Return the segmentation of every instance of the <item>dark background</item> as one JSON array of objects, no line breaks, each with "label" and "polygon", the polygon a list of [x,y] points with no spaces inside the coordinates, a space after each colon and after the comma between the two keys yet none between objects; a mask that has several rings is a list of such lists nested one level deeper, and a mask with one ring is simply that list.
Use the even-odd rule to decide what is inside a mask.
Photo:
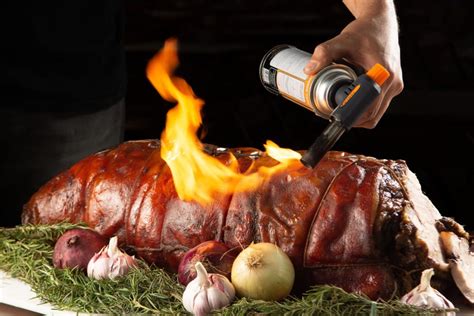
[{"label": "dark background", "polygon": [[[166,111],[170,109],[145,78],[146,62],[159,50],[166,38],[178,37],[181,63],[178,73],[189,82],[198,96],[207,102],[203,111],[205,136],[203,141],[223,146],[252,146],[260,149],[268,138],[285,147],[305,150],[328,123],[295,104],[267,92],[259,82],[258,67],[263,54],[277,44],[291,44],[309,52],[318,44],[338,34],[353,18],[341,1],[324,1],[304,0],[300,1],[248,0],[204,1],[164,1],[127,1],[126,10],[127,22],[125,39],[129,77],[127,103],[126,139],[159,138],[164,125]],[[471,217],[474,183],[473,150],[474,146],[474,44],[472,23],[474,14],[470,0],[433,1],[397,1],[397,7],[400,23],[400,40],[405,89],[395,100],[377,127],[372,130],[354,129],[342,137],[333,149],[390,159],[404,159],[418,177],[426,194],[444,215],[452,216],[472,231],[474,227]]]}]

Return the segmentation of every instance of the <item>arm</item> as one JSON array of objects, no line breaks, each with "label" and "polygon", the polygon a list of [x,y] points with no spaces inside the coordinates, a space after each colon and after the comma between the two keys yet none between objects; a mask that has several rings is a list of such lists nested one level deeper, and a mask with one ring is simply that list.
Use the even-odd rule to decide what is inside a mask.
[{"label": "arm", "polygon": [[400,50],[398,40],[398,23],[393,0],[343,0],[344,4],[354,16],[355,20],[348,24],[339,35],[319,45],[315,49],[311,60],[305,68],[305,73],[311,76],[336,59],[344,58],[353,63],[361,66],[367,70],[376,63],[380,63],[389,70],[391,76],[384,85],[380,96],[356,125],[357,127],[374,128],[377,124],[387,109],[392,99],[403,90],[403,81],[400,60]]}]

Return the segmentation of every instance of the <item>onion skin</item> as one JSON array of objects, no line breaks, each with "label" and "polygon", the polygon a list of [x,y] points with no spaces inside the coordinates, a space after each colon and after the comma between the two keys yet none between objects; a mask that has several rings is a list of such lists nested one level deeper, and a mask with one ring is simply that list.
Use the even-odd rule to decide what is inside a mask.
[{"label": "onion skin", "polygon": [[75,228],[64,232],[56,242],[53,253],[53,266],[60,269],[71,268],[77,268],[85,271],[90,260],[96,252],[98,252],[107,245],[107,238],[101,235],[97,232],[91,229]]},{"label": "onion skin", "polygon": [[229,278],[233,262],[236,256],[236,251],[230,249],[228,246],[221,242],[213,240],[209,240],[202,243],[187,251],[181,260],[178,269],[178,281],[185,286],[197,276],[195,265],[197,262],[201,262],[209,273],[215,273],[223,275]]},{"label": "onion skin", "polygon": [[288,256],[278,246],[271,243],[262,242],[262,243],[251,244],[238,255],[233,264],[231,274],[232,282],[236,290],[237,296],[269,301],[275,301],[283,299],[289,295],[293,287],[295,276],[295,271],[292,263]]}]

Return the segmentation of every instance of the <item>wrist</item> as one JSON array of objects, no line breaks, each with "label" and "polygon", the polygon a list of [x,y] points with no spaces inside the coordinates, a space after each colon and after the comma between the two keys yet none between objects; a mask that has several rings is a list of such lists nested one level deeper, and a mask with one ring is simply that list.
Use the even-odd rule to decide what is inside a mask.
[{"label": "wrist", "polygon": [[396,18],[395,8],[393,0],[343,0],[343,2],[352,14],[356,19],[370,19],[388,17],[386,18],[394,17]]}]

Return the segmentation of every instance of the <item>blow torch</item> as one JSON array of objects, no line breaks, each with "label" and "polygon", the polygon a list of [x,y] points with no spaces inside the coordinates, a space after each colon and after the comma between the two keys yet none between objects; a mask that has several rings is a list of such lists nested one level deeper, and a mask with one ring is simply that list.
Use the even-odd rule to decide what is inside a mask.
[{"label": "blow torch", "polygon": [[[329,118],[330,123],[302,157],[301,162],[307,167],[314,168],[322,158],[334,145],[344,132],[348,131],[366,111],[375,99],[380,95],[382,84],[387,80],[390,75],[388,71],[380,64],[376,64],[366,73],[359,76],[354,82],[347,86],[340,86],[335,93],[335,99],[338,105]],[[342,102],[337,102],[342,99]]]},{"label": "blow torch", "polygon": [[277,45],[264,55],[259,68],[259,75],[262,83],[267,90],[300,105],[305,108],[312,111],[318,116],[328,119],[330,123],[302,157],[301,161],[305,166],[313,168],[320,160],[334,145],[344,132],[348,131],[364,113],[381,92],[381,87],[391,74],[380,64],[374,65],[367,73],[363,74],[352,66],[345,63],[334,63],[322,69],[314,76],[307,77],[302,70],[311,58],[311,54],[289,45]]}]

